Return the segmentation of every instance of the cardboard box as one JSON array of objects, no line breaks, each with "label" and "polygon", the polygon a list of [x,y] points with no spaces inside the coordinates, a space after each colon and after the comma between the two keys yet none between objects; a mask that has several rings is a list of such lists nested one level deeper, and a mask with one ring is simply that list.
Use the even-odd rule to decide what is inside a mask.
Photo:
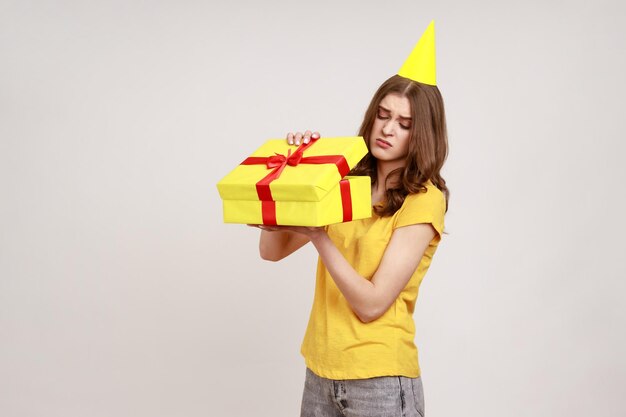
[{"label": "cardboard box", "polygon": [[367,154],[367,148],[362,137],[337,137],[333,138],[321,138],[299,146],[289,145],[285,139],[269,140],[220,181],[217,186],[223,202],[224,218],[226,223],[317,226],[371,217],[371,181],[369,177],[344,177],[355,164]]}]

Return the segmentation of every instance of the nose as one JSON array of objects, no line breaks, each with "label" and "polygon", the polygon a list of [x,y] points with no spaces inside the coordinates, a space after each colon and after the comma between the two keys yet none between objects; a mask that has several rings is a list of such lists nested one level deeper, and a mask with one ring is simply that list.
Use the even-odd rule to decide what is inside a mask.
[{"label": "nose", "polygon": [[382,131],[385,136],[391,136],[393,133],[393,121],[391,120],[386,120],[382,127]]}]

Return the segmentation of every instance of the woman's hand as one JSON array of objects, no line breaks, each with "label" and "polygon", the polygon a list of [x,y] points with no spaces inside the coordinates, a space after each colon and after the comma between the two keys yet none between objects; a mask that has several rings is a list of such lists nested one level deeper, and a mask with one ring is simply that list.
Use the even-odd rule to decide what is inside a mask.
[{"label": "woman's hand", "polygon": [[297,250],[312,240],[311,236],[315,236],[316,242],[318,237],[322,238],[327,235],[323,227],[274,226],[270,226],[259,224],[249,224],[248,226],[260,229],[261,233],[259,245],[260,255],[262,259],[272,261],[279,261]]},{"label": "woman's hand", "polygon": [[282,231],[288,231],[296,233],[303,235],[307,237],[312,241],[325,233],[324,227],[297,226],[271,226],[259,224],[257,225],[248,224],[248,226],[255,227],[265,231],[271,232]]},{"label": "woman's hand", "polygon": [[297,132],[294,134],[293,132],[289,132],[286,138],[289,145],[300,145],[300,143],[306,144],[312,139],[318,139],[320,136],[319,132],[312,132],[308,130],[303,134],[302,132]]}]

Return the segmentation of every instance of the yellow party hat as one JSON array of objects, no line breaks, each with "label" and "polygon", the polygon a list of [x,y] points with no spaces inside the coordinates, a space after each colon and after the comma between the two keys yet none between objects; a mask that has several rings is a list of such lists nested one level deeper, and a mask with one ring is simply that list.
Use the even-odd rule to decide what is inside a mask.
[{"label": "yellow party hat", "polygon": [[429,25],[421,37],[411,53],[399,71],[397,75],[422,83],[432,85],[436,85],[435,43],[434,19]]}]

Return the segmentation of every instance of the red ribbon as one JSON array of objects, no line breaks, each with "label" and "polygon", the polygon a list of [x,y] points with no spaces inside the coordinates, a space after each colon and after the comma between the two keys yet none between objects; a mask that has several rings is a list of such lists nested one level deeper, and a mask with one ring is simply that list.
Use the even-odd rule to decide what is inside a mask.
[{"label": "red ribbon", "polygon": [[350,186],[350,182],[346,179],[342,179],[339,184],[341,193],[343,212],[343,222],[347,222],[352,220],[352,208]]},{"label": "red ribbon", "polygon": [[[277,225],[276,220],[276,207],[270,189],[270,183],[279,177],[287,165],[296,167],[299,163],[314,164],[327,164],[331,163],[335,164],[341,177],[344,177],[350,170],[348,163],[343,155],[335,155],[304,157],[303,152],[315,143],[318,139],[311,139],[310,143],[300,145],[293,154],[290,148],[287,155],[277,153],[273,156],[267,157],[248,157],[239,165],[250,165],[265,164],[267,168],[272,170],[269,174],[256,183],[257,194],[262,203],[262,210],[263,224],[268,225]],[[352,214],[349,183],[346,179],[340,182],[342,196],[342,200],[344,215],[344,222],[346,218],[352,219]],[[346,185],[347,183],[347,198],[345,194]]]}]

